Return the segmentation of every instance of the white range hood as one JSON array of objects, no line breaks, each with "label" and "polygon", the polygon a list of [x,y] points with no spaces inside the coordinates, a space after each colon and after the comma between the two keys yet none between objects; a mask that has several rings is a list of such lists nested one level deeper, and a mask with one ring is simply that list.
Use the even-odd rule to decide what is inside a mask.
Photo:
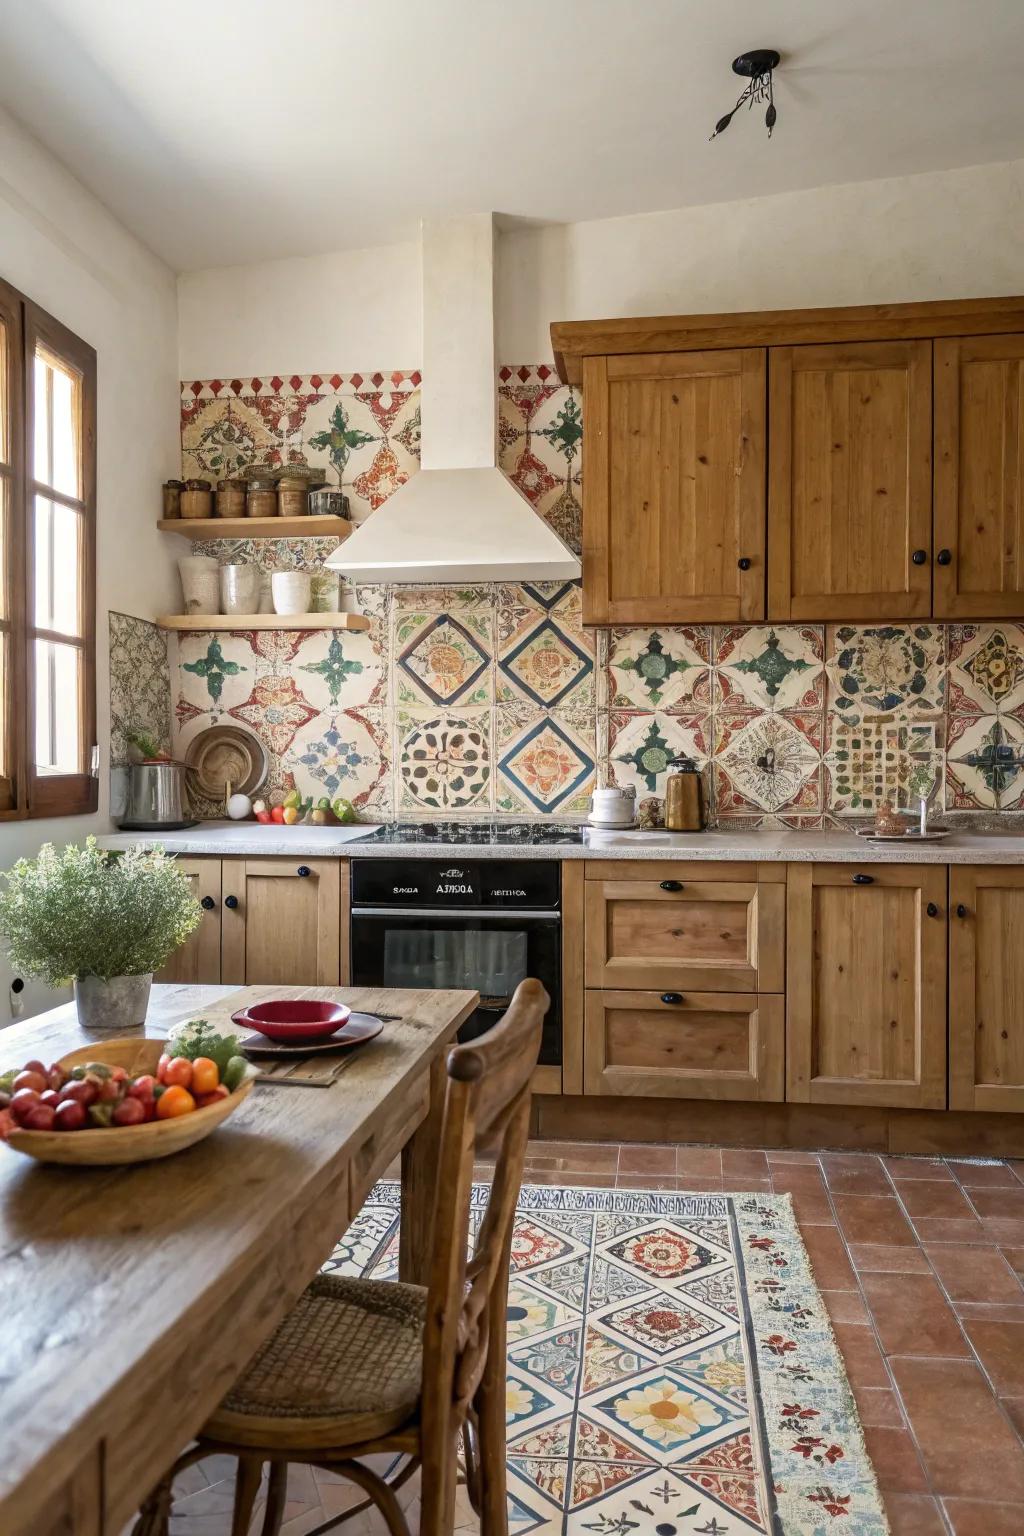
[{"label": "white range hood", "polygon": [[421,468],[341,544],[326,563],[357,582],[478,582],[508,580],[563,580],[581,577],[580,561],[496,465],[496,379],[494,325],[494,234],[491,214],[422,223],[423,330],[421,412]]}]

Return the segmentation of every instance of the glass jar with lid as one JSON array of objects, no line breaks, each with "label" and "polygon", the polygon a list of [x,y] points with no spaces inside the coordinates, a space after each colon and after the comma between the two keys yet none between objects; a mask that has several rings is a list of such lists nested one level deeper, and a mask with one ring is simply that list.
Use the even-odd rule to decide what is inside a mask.
[{"label": "glass jar with lid", "polygon": [[278,509],[276,482],[270,478],[254,478],[249,481],[246,502],[246,515],[251,518],[276,517]]}]

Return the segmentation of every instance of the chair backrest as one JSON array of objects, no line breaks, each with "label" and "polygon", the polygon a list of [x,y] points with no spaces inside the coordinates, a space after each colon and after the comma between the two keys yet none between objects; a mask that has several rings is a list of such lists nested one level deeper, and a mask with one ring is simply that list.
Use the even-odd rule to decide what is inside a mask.
[{"label": "chair backrest", "polygon": [[[448,1078],[433,1231],[433,1250],[424,1338],[423,1435],[444,1437],[459,1425],[482,1377],[490,1336],[499,1332],[502,1348],[511,1238],[529,1131],[532,1075],[540,1049],[542,1022],[551,1001],[539,980],[521,982],[502,1021],[485,1035],[452,1049],[447,1060]],[[470,1204],[474,1158],[484,1151],[495,1155],[494,1177],[471,1254],[469,1250]]]}]

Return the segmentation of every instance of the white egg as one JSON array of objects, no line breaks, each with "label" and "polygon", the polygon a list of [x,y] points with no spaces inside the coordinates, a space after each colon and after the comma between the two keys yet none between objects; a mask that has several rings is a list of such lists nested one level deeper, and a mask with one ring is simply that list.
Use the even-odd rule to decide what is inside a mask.
[{"label": "white egg", "polygon": [[252,813],[253,807],[249,796],[241,793],[236,793],[231,796],[227,804],[228,815],[231,819],[240,820],[248,818]]}]

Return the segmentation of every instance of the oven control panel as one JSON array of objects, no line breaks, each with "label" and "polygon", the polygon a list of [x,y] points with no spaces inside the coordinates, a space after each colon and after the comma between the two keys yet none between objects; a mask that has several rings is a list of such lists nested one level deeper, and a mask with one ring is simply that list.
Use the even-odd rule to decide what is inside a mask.
[{"label": "oven control panel", "polygon": [[462,860],[457,858],[440,860],[410,859],[353,859],[351,865],[352,907],[501,908],[558,909],[560,894],[560,866],[554,860]]}]

